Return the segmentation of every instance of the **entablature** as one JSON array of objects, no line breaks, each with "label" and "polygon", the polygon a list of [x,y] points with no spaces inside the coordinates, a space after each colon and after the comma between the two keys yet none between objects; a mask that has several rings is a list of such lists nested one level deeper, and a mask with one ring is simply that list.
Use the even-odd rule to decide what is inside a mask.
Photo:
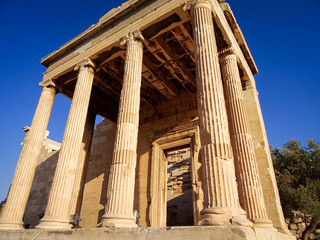
[{"label": "entablature", "polygon": [[[144,51],[142,73],[141,102],[147,106],[154,107],[165,101],[171,100],[182,95],[196,96],[196,80],[193,35],[190,11],[184,11],[185,0],[148,1],[142,0],[127,1],[120,7],[112,10],[101,18],[99,22],[42,60],[42,64],[48,67],[42,80],[52,79],[62,88],[61,93],[72,99],[77,74],[74,70],[75,65],[85,58],[90,58],[97,65],[92,91],[91,104],[95,106],[99,114],[114,121],[117,114],[117,107],[119,103],[124,67],[125,47],[120,45],[120,40],[130,32],[140,30],[144,38]],[[257,72],[254,62],[249,51],[239,45],[234,32],[223,12],[225,2],[220,4],[215,0],[208,0],[213,8],[213,15],[217,45],[219,51],[231,48],[238,58],[240,72],[242,81],[250,81],[252,86],[254,86],[253,74]],[[246,45],[244,39],[242,43]]]}]

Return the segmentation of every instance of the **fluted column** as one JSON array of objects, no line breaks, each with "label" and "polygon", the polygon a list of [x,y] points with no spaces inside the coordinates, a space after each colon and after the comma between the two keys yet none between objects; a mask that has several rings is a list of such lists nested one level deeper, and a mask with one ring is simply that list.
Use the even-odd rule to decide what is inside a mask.
[{"label": "fluted column", "polygon": [[142,39],[141,32],[137,31],[128,35],[123,41],[126,45],[126,51],[124,75],[120,101],[117,126],[112,165],[111,165],[107,196],[108,201],[105,209],[105,213],[102,217],[101,227],[137,227],[133,213],[135,178],[135,173],[137,154],[137,145],[139,117],[140,99],[141,73],[142,69],[143,45],[139,38]]},{"label": "fluted column", "polygon": [[245,211],[240,207],[236,182],[232,151],[230,140],[222,83],[217,52],[216,42],[215,38],[211,4],[207,1],[193,1],[185,7],[192,7],[191,11],[192,15],[194,43],[195,47],[196,69],[198,103],[199,125],[201,145],[200,153],[204,177],[204,208],[201,212],[199,225],[227,225],[231,223],[244,225],[251,224],[246,220]]},{"label": "fluted column", "polygon": [[23,224],[22,220],[26,205],[29,195],[37,164],[37,162],[45,136],[48,123],[56,92],[55,84],[50,80],[40,83],[43,88],[37,108],[29,131],[25,138],[24,143],[16,169],[14,175],[6,203],[3,207],[0,218],[0,228],[15,229],[23,228]]},{"label": "fluted column", "polygon": [[246,210],[248,218],[257,226],[272,226],[271,222],[268,218],[265,205],[262,189],[259,176],[252,138],[250,132],[246,109],[244,101],[240,77],[238,68],[236,55],[229,52],[221,57],[221,61],[224,84],[225,95],[230,131],[235,163],[236,174],[238,181],[238,187],[240,202],[241,206]]},{"label": "fluted column", "polygon": [[71,228],[69,210],[74,182],[79,158],[80,154],[85,124],[91,92],[94,74],[94,63],[89,59],[85,59],[76,66],[75,70],[79,70],[79,74],[74,92],[71,106],[64,134],[62,142],[57,165],[44,217],[40,221],[36,228]]},{"label": "fluted column", "polygon": [[80,216],[81,205],[82,201],[84,186],[86,176],[87,172],[90,155],[92,140],[94,129],[95,124],[96,114],[94,110],[89,108],[86,120],[81,149],[80,155],[77,166],[76,174],[73,186],[71,201],[69,211],[69,216],[75,215]]}]

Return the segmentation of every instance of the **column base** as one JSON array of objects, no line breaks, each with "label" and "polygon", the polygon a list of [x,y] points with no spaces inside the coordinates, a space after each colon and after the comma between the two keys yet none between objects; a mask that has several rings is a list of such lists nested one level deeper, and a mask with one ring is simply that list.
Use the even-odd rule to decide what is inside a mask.
[{"label": "column base", "polygon": [[200,213],[200,219],[198,223],[198,225],[203,226],[211,226],[230,225],[237,225],[242,226],[251,227],[254,225],[246,218],[246,214],[245,211],[240,208],[217,207],[216,207],[211,207],[213,208],[204,208]]},{"label": "column base", "polygon": [[56,218],[48,216],[44,216],[40,221],[40,223],[36,226],[34,227],[37,229],[71,229],[72,227],[72,225],[69,220]]},{"label": "column base", "polygon": [[267,218],[265,219],[251,219],[249,220],[253,223],[253,227],[269,228],[268,229],[268,230],[272,230],[277,231],[277,229],[273,227],[272,221]]},{"label": "column base", "polygon": [[10,221],[0,220],[0,229],[24,229],[23,224],[25,224],[21,221]]},{"label": "column base", "polygon": [[99,227],[108,228],[135,228],[139,226],[136,223],[136,219],[133,215],[117,214],[104,214],[101,219],[101,223],[97,226]]}]

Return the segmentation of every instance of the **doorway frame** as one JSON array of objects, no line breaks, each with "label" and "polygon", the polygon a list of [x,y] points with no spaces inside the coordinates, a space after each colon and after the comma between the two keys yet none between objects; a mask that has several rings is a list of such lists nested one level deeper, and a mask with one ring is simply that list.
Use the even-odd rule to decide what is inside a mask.
[{"label": "doorway frame", "polygon": [[151,168],[151,187],[150,191],[151,195],[150,212],[150,227],[167,227],[167,161],[164,152],[169,149],[190,145],[192,186],[192,196],[194,221],[194,225],[197,225],[203,205],[203,199],[201,165],[199,154],[200,146],[201,146],[200,142],[198,125],[198,121],[194,120],[189,123],[182,124],[163,135],[157,138],[152,141]]}]

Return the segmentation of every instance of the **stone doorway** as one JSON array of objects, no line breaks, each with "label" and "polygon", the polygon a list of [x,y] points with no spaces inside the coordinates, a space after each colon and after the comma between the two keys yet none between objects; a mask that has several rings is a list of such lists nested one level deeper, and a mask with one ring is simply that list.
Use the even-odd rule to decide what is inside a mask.
[{"label": "stone doorway", "polygon": [[167,188],[166,186],[167,194],[167,217],[166,226],[194,226],[193,201],[193,197],[191,169],[192,169],[191,161],[191,157],[190,146],[186,145],[178,148],[172,149],[165,151],[167,162]]},{"label": "stone doorway", "polygon": [[159,138],[152,143],[152,150],[150,196],[150,213],[149,218],[151,227],[182,226],[188,226],[197,225],[200,215],[200,211],[203,207],[202,179],[200,167],[201,165],[199,157],[199,148],[200,144],[198,135],[197,122],[194,121],[177,128]]}]

